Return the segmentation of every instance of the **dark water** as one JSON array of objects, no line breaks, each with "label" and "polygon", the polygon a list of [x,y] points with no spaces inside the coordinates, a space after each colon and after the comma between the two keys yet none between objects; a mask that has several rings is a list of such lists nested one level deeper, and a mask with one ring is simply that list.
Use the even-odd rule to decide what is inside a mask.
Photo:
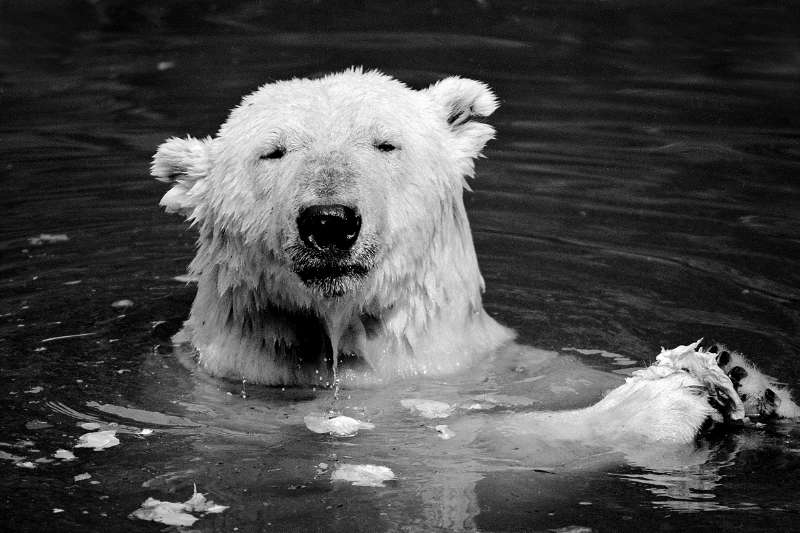
[{"label": "dark water", "polygon": [[[531,460],[498,462],[489,451],[451,444],[397,406],[400,396],[428,397],[455,402],[488,395],[491,387],[464,378],[404,384],[382,391],[351,391],[345,411],[378,427],[347,440],[310,434],[301,418],[329,402],[329,391],[249,389],[245,400],[239,384],[207,379],[182,365],[166,341],[188,311],[194,289],[176,281],[193,253],[193,232],[155,205],[165,189],[148,176],[149,158],[168,135],[211,135],[241,95],[270,80],[337,70],[355,64],[382,69],[418,88],[451,73],[487,81],[502,99],[492,122],[500,133],[485,151],[468,205],[492,314],[519,331],[522,343],[565,352],[563,372],[581,363],[600,370],[615,370],[611,359],[569,351],[567,347],[603,350],[646,362],[662,347],[705,338],[725,342],[752,356],[762,369],[796,387],[800,376],[800,15],[797,8],[729,2],[676,3],[668,8],[652,2],[308,3],[243,2],[225,9],[208,2],[84,3],[65,1],[53,3],[0,2],[0,371],[2,375],[0,522],[4,531],[157,531],[164,526],[127,518],[147,497],[184,502],[193,485],[230,509],[197,521],[198,531],[319,531],[543,530],[581,526],[598,530],[790,530],[799,528],[800,431],[791,423],[739,430],[653,470],[621,459],[547,469],[532,469]],[[334,483],[319,465],[341,462],[386,464],[398,477],[381,489]],[[102,452],[75,449],[76,461],[34,462],[72,445],[84,431],[76,423],[93,421],[118,424],[119,445]],[[44,234],[66,234],[68,241],[33,244],[28,239]],[[564,397],[550,403],[563,406],[592,400]],[[112,308],[121,298],[133,301],[133,307]],[[135,434],[143,427],[156,428],[150,437]]]}]

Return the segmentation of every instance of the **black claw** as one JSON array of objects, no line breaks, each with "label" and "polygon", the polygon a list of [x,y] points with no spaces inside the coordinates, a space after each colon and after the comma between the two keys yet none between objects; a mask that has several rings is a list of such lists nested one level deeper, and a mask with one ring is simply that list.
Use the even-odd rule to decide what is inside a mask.
[{"label": "black claw", "polygon": [[728,363],[729,365],[731,357],[730,353],[726,350],[722,350],[717,357],[717,362],[720,367],[725,367]]},{"label": "black claw", "polygon": [[778,400],[777,396],[772,389],[766,388],[764,394],[764,398],[767,403],[775,405],[777,398]]},{"label": "black claw", "polygon": [[708,404],[721,414],[726,423],[730,423],[731,421],[730,415],[736,409],[736,402],[734,398],[729,395],[727,390],[720,387],[713,386],[706,389]]},{"label": "black claw", "polygon": [[764,419],[769,419],[777,417],[777,409],[780,404],[780,399],[772,389],[766,388],[764,394],[758,407],[760,417]]},{"label": "black claw", "polygon": [[709,395],[708,400],[709,406],[710,404],[715,410],[719,411],[725,415],[725,407],[723,403],[719,401],[719,399],[713,396]]},{"label": "black claw", "polygon": [[708,352],[713,353],[717,353],[718,349],[717,345],[711,345],[713,346],[709,347]]},{"label": "black claw", "polygon": [[737,366],[730,370],[728,375],[732,382],[734,387],[737,391],[741,384],[741,380],[742,380],[748,376],[747,372],[742,366]]},{"label": "black claw", "polygon": [[715,423],[711,417],[707,417],[702,424],[698,431],[697,437],[699,438],[709,433],[714,429]]},{"label": "black claw", "polygon": [[723,405],[725,417],[736,408],[736,403],[734,399],[730,397],[730,396],[726,390],[720,387],[715,387],[715,394],[719,402]]}]

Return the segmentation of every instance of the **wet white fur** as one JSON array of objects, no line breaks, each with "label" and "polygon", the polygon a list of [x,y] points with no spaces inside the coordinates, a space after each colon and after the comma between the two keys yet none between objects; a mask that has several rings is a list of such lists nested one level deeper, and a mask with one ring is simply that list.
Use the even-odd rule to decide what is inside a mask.
[{"label": "wet white fur", "polygon": [[[198,350],[200,363],[213,374],[268,384],[288,384],[313,381],[313,374],[276,354],[275,345],[293,346],[303,334],[287,316],[299,311],[317,315],[340,352],[355,352],[368,362],[378,380],[415,374],[452,372],[513,337],[513,333],[488,317],[481,304],[482,284],[462,197],[467,178],[474,175],[474,160],[494,133],[493,127],[473,119],[491,114],[497,106],[495,96],[483,83],[451,76],[419,92],[379,72],[354,69],[317,79],[295,79],[268,84],[245,97],[212,139],[171,138],[159,147],[152,165],[153,175],[174,185],[160,202],[169,211],[184,213],[199,230],[198,250],[189,270],[199,279],[197,295],[183,333]],[[327,298],[305,286],[292,270],[288,248],[298,242],[296,219],[299,208],[322,200],[358,205],[363,221],[356,249],[372,246],[377,250],[373,269],[363,283],[341,297]],[[361,316],[377,318],[379,333],[367,336]],[[279,161],[259,158],[280,146],[287,154]],[[400,149],[388,153],[375,150],[378,142],[390,142]]]},{"label": "wet white fur", "polygon": [[[198,278],[198,291],[182,335],[198,350],[200,364],[212,374],[272,385],[326,381],[330,362],[320,361],[315,369],[285,355],[307,334],[297,315],[314,315],[336,351],[357,353],[371,368],[370,379],[385,380],[411,375],[451,373],[514,338],[513,332],[495,322],[481,307],[482,283],[462,196],[474,169],[474,162],[495,130],[475,119],[492,114],[498,103],[487,85],[452,76],[418,92],[383,74],[353,69],[318,79],[296,79],[268,84],[245,97],[212,139],[172,138],[159,147],[152,165],[152,174],[173,185],[160,202],[167,210],[184,214],[199,230],[198,249],[189,271]],[[550,440],[583,440],[635,447],[638,440],[689,443],[708,417],[720,417],[708,403],[708,392],[728,391],[734,405],[728,416],[741,418],[744,411],[730,381],[707,352],[697,351],[697,343],[661,353],[656,365],[637,373],[595,405],[581,410],[511,415],[502,426],[509,438],[543,436]],[[293,270],[291,250],[300,243],[296,221],[300,209],[321,202],[357,205],[364,222],[353,252],[372,266],[368,275],[340,297],[328,297],[304,284]],[[263,159],[278,147],[286,152],[281,159]],[[388,153],[375,147],[386,142],[399,148]]]},{"label": "wet white fur", "polygon": [[645,442],[684,444],[692,442],[697,436],[698,430],[709,417],[721,420],[722,416],[708,402],[708,391],[722,390],[731,401],[731,410],[725,414],[732,420],[744,419],[744,408],[729,378],[717,365],[714,355],[698,349],[699,342],[662,351],[653,365],[633,373],[624,384],[612,390],[598,403],[583,409],[546,412],[535,412],[510,416],[499,426],[509,438],[529,438],[534,435],[545,435],[548,441],[582,441],[633,450],[638,445]]}]

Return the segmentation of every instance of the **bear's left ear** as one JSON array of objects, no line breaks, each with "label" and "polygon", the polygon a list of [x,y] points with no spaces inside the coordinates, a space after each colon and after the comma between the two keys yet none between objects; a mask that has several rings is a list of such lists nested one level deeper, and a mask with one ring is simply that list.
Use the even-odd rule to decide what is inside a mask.
[{"label": "bear's left ear", "polygon": [[439,107],[447,123],[452,130],[463,143],[463,147],[469,157],[476,157],[487,143],[494,135],[494,130],[491,126],[471,120],[475,117],[483,117],[491,115],[498,108],[498,101],[491,89],[485,84],[478,81],[453,76],[446,78],[432,85],[425,90]]},{"label": "bear's left ear", "polygon": [[190,137],[184,139],[173,137],[161,144],[153,158],[151,173],[157,180],[173,184],[172,188],[161,198],[160,205],[165,207],[167,212],[178,212],[188,216],[200,203],[206,188],[205,179],[209,173],[211,167],[210,146],[213,139],[207,138],[202,140]]}]

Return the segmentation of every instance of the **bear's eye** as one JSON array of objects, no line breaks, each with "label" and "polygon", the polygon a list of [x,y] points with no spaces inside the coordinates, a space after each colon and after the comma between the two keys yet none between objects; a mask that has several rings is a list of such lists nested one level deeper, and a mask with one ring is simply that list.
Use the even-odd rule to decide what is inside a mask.
[{"label": "bear's eye", "polygon": [[259,159],[279,159],[283,157],[286,153],[286,149],[282,147],[278,147],[268,153],[261,155]]},{"label": "bear's eye", "polygon": [[376,142],[374,146],[375,146],[375,148],[382,152],[390,152],[396,150],[396,146],[388,142],[384,141],[385,142]]}]

